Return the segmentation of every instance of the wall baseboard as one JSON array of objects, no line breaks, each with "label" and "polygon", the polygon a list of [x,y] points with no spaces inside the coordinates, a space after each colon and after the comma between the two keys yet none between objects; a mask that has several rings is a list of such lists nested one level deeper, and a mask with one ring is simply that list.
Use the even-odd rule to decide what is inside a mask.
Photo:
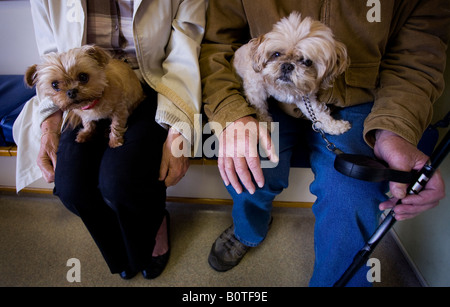
[{"label": "wall baseboard", "polygon": [[[232,199],[212,198],[203,198],[183,197],[167,196],[167,202],[186,203],[191,204],[214,205],[232,205]],[[294,208],[312,208],[314,202],[277,201],[273,201],[273,207]],[[25,188],[17,194],[22,195],[53,195],[53,191],[51,189],[37,188]],[[15,187],[0,186],[0,192],[16,193]]]}]

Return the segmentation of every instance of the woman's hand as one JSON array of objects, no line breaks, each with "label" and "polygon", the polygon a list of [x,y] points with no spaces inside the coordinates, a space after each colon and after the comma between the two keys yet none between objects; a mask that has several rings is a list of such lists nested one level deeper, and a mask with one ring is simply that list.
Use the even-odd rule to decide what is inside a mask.
[{"label": "woman's hand", "polygon": [[[162,159],[160,167],[160,175],[159,180],[165,182],[166,187],[173,186],[177,184],[185,175],[189,167],[189,157],[178,153],[183,152],[183,144],[188,142],[179,142],[180,138],[184,138],[179,132],[172,128],[169,131],[167,138],[163,146],[163,150]],[[174,141],[178,141],[174,144],[179,144],[180,148],[176,149],[181,151],[175,153],[173,152],[172,148]]]},{"label": "woman's hand", "polygon": [[56,153],[58,148],[60,133],[60,127],[62,119],[62,112],[58,111],[52,115],[47,118],[41,125],[41,141],[40,148],[37,159],[37,163],[40,169],[45,180],[49,183],[54,182],[55,171],[57,158]]}]

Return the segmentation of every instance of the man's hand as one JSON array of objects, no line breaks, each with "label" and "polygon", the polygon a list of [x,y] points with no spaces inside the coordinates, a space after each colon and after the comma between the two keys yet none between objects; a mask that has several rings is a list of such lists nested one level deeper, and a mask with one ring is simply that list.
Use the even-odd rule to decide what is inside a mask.
[{"label": "man's hand", "polygon": [[267,130],[260,130],[258,121],[251,116],[247,116],[240,119],[229,125],[221,134],[219,138],[219,152],[218,165],[220,173],[225,185],[231,184],[238,194],[242,193],[243,189],[238,179],[252,195],[256,189],[252,180],[252,176],[259,187],[264,187],[264,178],[258,151],[258,140],[270,160],[275,163],[278,162],[278,157],[275,152],[275,148],[272,144],[270,136]]},{"label": "man's hand", "polygon": [[41,143],[40,148],[37,159],[37,163],[40,169],[45,180],[49,183],[54,182],[56,163],[57,158],[56,153],[58,148],[60,133],[60,128],[62,116],[62,112],[58,111],[52,115],[47,118],[41,125]]},{"label": "man's hand", "polygon": [[[390,188],[393,198],[380,204],[380,210],[384,210],[393,208],[399,198],[402,204],[395,206],[396,220],[402,220],[412,218],[429,209],[436,207],[441,199],[445,198],[445,184],[439,171],[437,171],[428,182],[425,188],[417,195],[407,195],[406,190],[408,185],[394,182],[390,182]],[[378,130],[376,134],[376,142],[374,147],[375,155],[380,159],[386,161],[391,168],[403,171],[420,170],[428,160],[428,157],[420,151],[413,145],[397,135],[391,132],[383,130]]]},{"label": "man's hand", "polygon": [[179,144],[181,148],[176,148],[182,152],[184,151],[182,147],[184,142],[177,142],[184,137],[174,129],[170,128],[167,138],[163,146],[163,152],[162,159],[160,167],[160,173],[159,180],[165,182],[166,187],[173,186],[177,184],[185,175],[189,167],[189,160],[188,156],[180,155],[178,154],[174,155],[172,146],[174,141],[178,141],[174,144]]}]

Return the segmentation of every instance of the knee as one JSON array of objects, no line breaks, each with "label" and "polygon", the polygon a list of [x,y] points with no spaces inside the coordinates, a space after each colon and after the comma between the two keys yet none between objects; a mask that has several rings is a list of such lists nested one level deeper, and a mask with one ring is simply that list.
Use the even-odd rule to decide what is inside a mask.
[{"label": "knee", "polygon": [[135,177],[130,174],[104,174],[99,179],[99,189],[105,203],[117,212],[121,206],[125,206],[132,210],[148,205],[150,201],[154,204],[165,203],[166,193],[166,188],[164,182],[161,182],[156,179],[152,180],[148,178],[139,178]]},{"label": "knee", "polygon": [[130,199],[134,197],[135,193],[132,182],[134,182],[129,178],[124,178],[123,177],[112,174],[110,175],[106,175],[100,176],[99,181],[99,189],[102,196],[104,200],[111,208],[116,210],[119,203],[123,203],[126,197]]},{"label": "knee", "polygon": [[265,188],[273,193],[278,194],[288,187],[289,183],[290,159],[284,159],[283,160],[281,156],[279,162],[276,167],[271,167],[263,168],[263,173],[265,181]]},{"label": "knee", "polygon": [[315,180],[311,186],[311,192],[318,197],[313,207],[313,211],[318,222],[332,227],[341,228],[351,228],[355,226],[362,232],[371,231],[376,227],[378,219],[381,213],[378,207],[380,203],[387,198],[385,193],[387,188],[385,183],[377,183],[367,182],[347,177],[332,170],[326,174],[322,174],[325,178],[316,176]]},{"label": "knee", "polygon": [[55,184],[54,193],[61,201],[65,207],[73,213],[79,216],[84,212],[88,211],[92,207],[92,203],[95,203],[99,195],[96,183],[92,183],[87,180],[79,182],[75,182],[67,178],[68,177],[64,175],[62,179],[61,176],[55,176]]}]

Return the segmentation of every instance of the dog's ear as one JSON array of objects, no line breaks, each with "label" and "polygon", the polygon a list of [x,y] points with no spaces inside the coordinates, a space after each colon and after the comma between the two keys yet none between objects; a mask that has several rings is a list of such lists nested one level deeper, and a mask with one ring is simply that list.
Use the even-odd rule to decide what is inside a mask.
[{"label": "dog's ear", "polygon": [[31,88],[32,87],[36,84],[37,80],[38,73],[37,72],[37,65],[35,64],[27,68],[25,75],[24,76],[24,80],[26,85]]},{"label": "dog's ear", "polygon": [[108,54],[105,50],[100,47],[93,45],[88,45],[83,47],[83,48],[87,54],[88,54],[95,59],[100,67],[103,67],[107,65],[111,58],[110,54]]},{"label": "dog's ear", "polygon": [[265,60],[266,62],[265,55],[265,47],[264,49],[265,43],[264,45],[265,40],[266,40],[264,35],[262,35],[249,41],[250,45],[250,50],[253,60],[252,66],[255,72],[259,72],[264,68]]},{"label": "dog's ear", "polygon": [[350,64],[350,60],[348,56],[346,47],[343,43],[336,41],[335,44],[336,58],[334,62],[331,66],[329,70],[324,77],[322,81],[321,88],[327,89],[333,85],[334,80],[346,70]]}]

